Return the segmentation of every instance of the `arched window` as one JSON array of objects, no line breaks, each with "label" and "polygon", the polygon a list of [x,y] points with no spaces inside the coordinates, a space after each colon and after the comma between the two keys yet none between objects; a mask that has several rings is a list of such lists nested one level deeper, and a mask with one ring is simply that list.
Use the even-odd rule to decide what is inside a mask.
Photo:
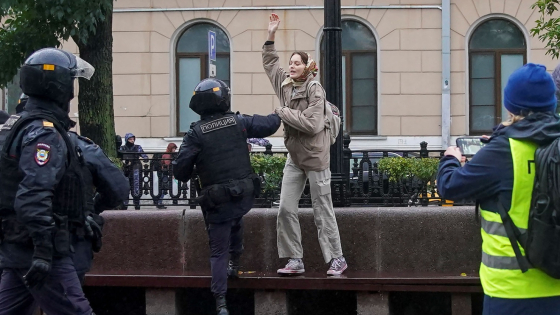
[{"label": "arched window", "polygon": [[490,134],[493,127],[502,121],[507,119],[508,114],[503,105],[503,91],[512,72],[526,63],[526,55],[527,47],[524,35],[514,23],[504,19],[491,19],[478,26],[471,36],[469,43],[470,78],[469,83],[470,91],[470,134]]},{"label": "arched window", "polygon": [[198,114],[195,113],[188,107],[195,87],[202,79],[209,77],[208,36],[208,31],[214,31],[216,34],[216,66],[217,78],[224,81],[230,87],[230,42],[228,37],[223,30],[214,24],[206,23],[198,23],[186,29],[180,37],[176,47],[176,66],[177,80],[176,84],[177,92],[177,134],[185,134],[189,129],[191,123],[200,119]]},{"label": "arched window", "polygon": [[[378,131],[377,122],[378,109],[377,92],[377,45],[375,37],[369,28],[362,23],[352,20],[342,20],[342,38],[343,104],[338,104],[343,111],[344,119],[344,129],[353,135],[377,135]],[[324,69],[324,37],[321,42],[321,51],[322,69]]]}]

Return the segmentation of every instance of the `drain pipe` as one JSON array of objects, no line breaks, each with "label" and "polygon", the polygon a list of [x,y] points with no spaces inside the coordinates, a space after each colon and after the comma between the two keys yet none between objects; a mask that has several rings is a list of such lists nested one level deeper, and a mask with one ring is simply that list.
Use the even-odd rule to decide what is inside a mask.
[{"label": "drain pipe", "polygon": [[[450,144],[450,124],[451,126],[450,99],[450,0],[442,0],[442,5],[374,5],[352,6],[342,6],[341,9],[439,9],[442,13],[442,100],[441,107],[442,111],[441,130],[442,131],[441,148],[447,148]],[[236,11],[259,10],[323,10],[324,6],[250,6],[248,7],[217,7],[195,8],[132,8],[114,9],[113,13],[157,12],[170,12],[193,11]]]},{"label": "drain pipe", "polygon": [[451,104],[450,93],[450,68],[451,64],[450,57],[450,0],[442,0],[442,118],[441,123],[442,137],[442,141],[441,145],[444,150],[450,145],[451,111],[450,108]]}]

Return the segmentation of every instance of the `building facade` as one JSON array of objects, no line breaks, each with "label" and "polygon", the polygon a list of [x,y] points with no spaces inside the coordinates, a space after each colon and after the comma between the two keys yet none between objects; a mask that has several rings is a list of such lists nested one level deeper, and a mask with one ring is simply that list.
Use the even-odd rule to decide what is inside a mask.
[{"label": "building facade", "polygon": [[[343,102],[339,106],[344,113],[344,129],[352,136],[351,149],[417,149],[421,141],[428,141],[430,149],[437,149],[453,143],[457,136],[486,134],[507,115],[502,104],[502,93],[510,73],[527,62],[543,63],[550,71],[558,64],[546,52],[543,43],[528,34],[540,15],[530,7],[535,0],[342,0]],[[320,81],[322,52],[323,0],[117,0],[115,4],[113,25],[114,47],[113,61],[115,122],[118,135],[133,132],[146,150],[162,150],[171,142],[179,143],[192,122],[199,118],[188,107],[192,91],[197,82],[208,76],[208,31],[215,31],[217,38],[217,77],[228,83],[232,90],[232,110],[248,114],[269,114],[279,103],[261,65],[261,48],[267,37],[268,16],[272,12],[278,13],[282,21],[276,37],[276,45],[282,64],[287,65],[293,51],[309,52],[318,61]],[[276,150],[283,150],[282,129],[270,140]],[[64,47],[77,53],[76,46],[68,42]]]}]

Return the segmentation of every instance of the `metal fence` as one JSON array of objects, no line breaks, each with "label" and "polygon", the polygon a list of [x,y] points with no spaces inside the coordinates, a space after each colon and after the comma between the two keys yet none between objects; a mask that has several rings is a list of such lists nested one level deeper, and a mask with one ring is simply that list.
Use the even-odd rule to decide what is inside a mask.
[{"label": "metal fence", "polygon": [[[332,193],[334,206],[382,206],[441,205],[446,202],[437,196],[437,187],[432,187],[433,180],[429,182],[422,181],[412,176],[406,176],[403,180],[396,182],[389,181],[388,174],[380,171],[378,167],[378,161],[385,157],[440,158],[443,154],[444,150],[428,150],[426,142],[421,143],[419,150],[365,150],[353,151],[349,149],[349,139],[344,140],[344,162],[345,168],[341,178],[332,180]],[[195,184],[196,176],[196,169],[190,181],[186,182],[179,181],[173,178],[173,166],[170,162],[175,158],[177,153],[173,153],[171,158],[165,159],[160,156],[165,152],[150,152],[140,153],[120,152],[123,162],[123,171],[129,179],[131,190],[129,205],[153,206],[159,203],[165,206],[174,205],[194,208],[198,205],[195,200],[197,193]],[[256,199],[254,207],[273,207],[278,205],[281,187],[276,189],[262,192],[260,197]],[[311,199],[308,183],[300,199],[300,207],[311,207]],[[264,154],[275,154],[269,145]],[[266,174],[260,174],[262,181],[266,180]],[[262,154],[254,151],[250,154]],[[143,159],[142,154],[148,157]]]}]

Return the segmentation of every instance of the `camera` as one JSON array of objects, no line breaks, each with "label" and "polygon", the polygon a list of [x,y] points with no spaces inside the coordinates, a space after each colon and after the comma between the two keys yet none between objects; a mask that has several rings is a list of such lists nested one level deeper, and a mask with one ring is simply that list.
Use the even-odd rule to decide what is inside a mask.
[{"label": "camera", "polygon": [[459,137],[461,138],[457,138],[456,143],[457,146],[465,157],[471,157],[475,155],[485,144],[482,142],[480,137]]}]

